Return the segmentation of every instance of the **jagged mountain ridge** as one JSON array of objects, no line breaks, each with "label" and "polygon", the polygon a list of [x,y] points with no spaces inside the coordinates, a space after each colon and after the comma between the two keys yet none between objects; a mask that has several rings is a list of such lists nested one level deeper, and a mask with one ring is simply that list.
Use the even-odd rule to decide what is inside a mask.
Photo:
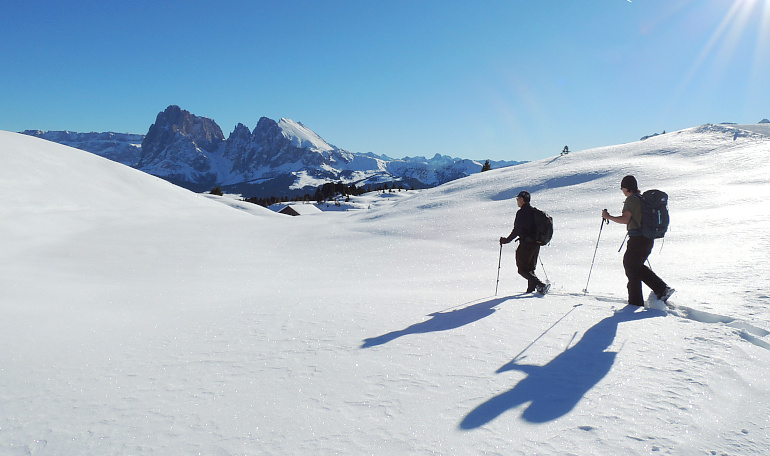
[{"label": "jagged mountain ridge", "polygon": [[[29,129],[23,133],[85,150],[138,169],[194,191],[205,191],[218,186],[230,192],[251,196],[291,196],[309,193],[325,182],[341,182],[358,186],[373,186],[384,183],[402,183],[413,188],[431,187],[478,172],[483,164],[476,160],[453,158],[437,154],[431,159],[420,157],[397,159],[371,153],[353,153],[330,144],[300,122],[282,118],[278,122],[263,116],[252,131],[240,122],[227,138],[214,120],[194,115],[173,104],[160,113],[146,135],[106,133],[47,132]],[[523,163],[513,161],[490,161],[494,169]],[[119,138],[127,139],[121,144]]]}]

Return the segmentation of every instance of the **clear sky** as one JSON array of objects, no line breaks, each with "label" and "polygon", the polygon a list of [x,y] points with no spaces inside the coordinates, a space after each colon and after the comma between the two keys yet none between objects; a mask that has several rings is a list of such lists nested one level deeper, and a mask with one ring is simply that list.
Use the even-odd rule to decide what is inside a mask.
[{"label": "clear sky", "polygon": [[6,1],[0,13],[0,130],[21,131],[26,129],[146,133],[158,113],[173,103],[197,115],[215,119],[227,136],[239,122],[253,129],[260,117],[287,118],[302,122],[330,143],[353,152],[372,152],[397,157],[440,154],[477,159],[533,160],[558,155],[566,144],[572,151],[635,141],[648,134],[719,122],[754,123],[770,116],[770,0],[567,0],[449,1],[410,0],[132,1],[79,1]]}]

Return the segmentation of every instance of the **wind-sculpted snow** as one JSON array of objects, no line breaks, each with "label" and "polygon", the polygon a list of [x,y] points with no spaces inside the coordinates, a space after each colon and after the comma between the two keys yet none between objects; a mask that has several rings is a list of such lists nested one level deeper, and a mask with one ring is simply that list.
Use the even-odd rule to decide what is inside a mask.
[{"label": "wind-sculpted snow", "polygon": [[[250,206],[232,195],[203,196],[91,154],[24,135],[0,132],[0,179],[7,185],[0,206],[0,404],[0,455],[122,454],[165,455],[210,454],[425,454],[765,455],[770,445],[770,262],[766,261],[770,245],[770,140],[760,135],[736,135],[732,126],[671,132],[634,143],[605,147],[477,174],[421,191],[369,193],[316,215],[291,217]],[[663,242],[656,241],[649,265],[677,291],[666,305],[650,297],[643,309],[627,307],[621,248],[626,230],[618,224],[600,227],[602,208],[618,214],[623,203],[619,180],[634,173],[642,188],[660,188],[670,195],[671,226]],[[499,237],[510,233],[517,206],[511,195],[530,189],[533,205],[549,212],[556,226],[552,243],[542,249],[536,274],[552,282],[546,297],[523,293],[526,284],[516,272],[513,243],[500,248]],[[583,292],[594,251],[596,255],[587,292]]]},{"label": "wind-sculpted snow", "polygon": [[[606,174],[589,172],[584,174],[577,173],[564,176],[553,176],[543,181],[539,182],[534,181],[526,187],[530,193],[539,192],[546,189],[552,189],[576,186],[606,177]],[[518,193],[515,188],[511,188],[491,197],[493,201],[509,201],[515,198]]]},{"label": "wind-sculpted snow", "polygon": [[680,305],[672,307],[671,313],[678,316],[702,323],[710,323],[723,324],[729,327],[737,329],[741,337],[750,342],[760,347],[770,350],[770,342],[763,339],[770,334],[770,331],[739,320],[736,318],[712,313]]}]

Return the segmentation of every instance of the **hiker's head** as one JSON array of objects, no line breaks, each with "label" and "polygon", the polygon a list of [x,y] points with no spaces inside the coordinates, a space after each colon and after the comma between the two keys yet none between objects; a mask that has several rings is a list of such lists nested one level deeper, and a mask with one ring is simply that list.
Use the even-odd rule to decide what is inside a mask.
[{"label": "hiker's head", "polygon": [[516,197],[519,207],[523,206],[525,204],[530,202],[531,198],[530,193],[526,191],[521,191]]},{"label": "hiker's head", "polygon": [[622,179],[621,184],[621,190],[625,189],[631,194],[639,192],[638,185],[635,177],[631,175],[627,175]]}]

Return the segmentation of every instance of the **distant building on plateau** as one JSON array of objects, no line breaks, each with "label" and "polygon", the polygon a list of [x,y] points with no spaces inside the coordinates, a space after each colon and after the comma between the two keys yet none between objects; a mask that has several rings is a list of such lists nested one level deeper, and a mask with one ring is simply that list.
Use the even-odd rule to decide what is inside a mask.
[{"label": "distant building on plateau", "polygon": [[287,205],[276,211],[279,213],[294,216],[306,215],[310,215],[317,214],[323,212],[314,204],[290,204],[292,205]]}]

